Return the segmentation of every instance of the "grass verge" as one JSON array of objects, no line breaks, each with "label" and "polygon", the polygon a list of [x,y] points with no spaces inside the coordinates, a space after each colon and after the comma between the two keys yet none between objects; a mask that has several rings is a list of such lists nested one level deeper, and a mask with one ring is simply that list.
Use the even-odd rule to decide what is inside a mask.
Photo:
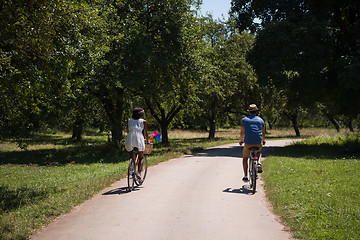
[{"label": "grass verge", "polygon": [[[0,239],[27,239],[33,232],[52,221],[56,217],[63,213],[67,212],[114,182],[124,177],[126,173],[128,154],[107,144],[107,136],[94,134],[87,136],[80,142],[71,142],[69,134],[54,133],[52,134],[38,134],[29,139],[23,139],[19,142],[5,141],[0,142]],[[156,144],[149,158],[149,165],[153,165],[182,155],[219,145],[237,142],[239,138],[239,129],[218,129],[217,134],[218,138],[212,141],[207,141],[207,132],[177,131],[169,132],[170,145],[166,146]],[[287,138],[294,137],[294,132],[285,130],[271,130],[268,135],[269,139],[277,139],[286,136]],[[313,134],[315,130],[305,130]],[[334,130],[330,130],[330,135],[334,134]]]},{"label": "grass verge", "polygon": [[319,137],[296,144],[277,151],[263,162],[264,171],[262,175],[265,182],[265,188],[268,199],[272,202],[275,211],[290,228],[295,238],[304,239],[360,239],[360,174],[360,135],[345,135],[337,137]]},{"label": "grass verge", "polygon": [[[126,176],[128,160],[128,153],[114,148],[106,143],[106,136],[92,136],[86,137],[80,143],[69,140],[70,135],[62,134],[50,134],[46,135],[37,135],[30,139],[24,139],[20,142],[0,142],[0,239],[26,239],[38,229],[52,221],[56,217],[63,213],[69,212],[72,208],[78,205],[114,182]],[[218,138],[212,141],[200,137],[171,139],[168,147],[157,143],[148,159],[150,166],[179,156],[218,145],[234,142],[235,139]]]}]

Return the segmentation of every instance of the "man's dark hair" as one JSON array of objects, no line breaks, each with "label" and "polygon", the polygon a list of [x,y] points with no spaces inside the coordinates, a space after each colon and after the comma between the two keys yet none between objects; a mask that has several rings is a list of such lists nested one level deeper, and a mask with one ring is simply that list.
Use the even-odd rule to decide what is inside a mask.
[{"label": "man's dark hair", "polygon": [[249,111],[250,114],[257,114],[258,112],[258,110],[254,111]]},{"label": "man's dark hair", "polygon": [[144,116],[144,110],[141,108],[134,108],[133,110],[132,117],[134,120],[138,120],[140,117]]}]

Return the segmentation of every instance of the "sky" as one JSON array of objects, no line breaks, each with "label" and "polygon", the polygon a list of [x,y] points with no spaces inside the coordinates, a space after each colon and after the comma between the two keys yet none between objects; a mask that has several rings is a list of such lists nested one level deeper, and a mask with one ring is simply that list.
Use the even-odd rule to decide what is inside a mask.
[{"label": "sky", "polygon": [[228,13],[230,9],[230,6],[231,0],[203,0],[203,3],[201,7],[201,14],[204,15],[208,12],[212,14],[214,19],[218,19],[218,18],[222,19],[222,17],[221,15],[223,14],[226,20],[228,17]]}]

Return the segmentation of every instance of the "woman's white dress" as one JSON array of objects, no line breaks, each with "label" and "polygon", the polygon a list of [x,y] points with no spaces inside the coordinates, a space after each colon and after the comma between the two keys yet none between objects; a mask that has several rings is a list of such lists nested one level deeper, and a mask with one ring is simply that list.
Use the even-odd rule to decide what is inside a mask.
[{"label": "woman's white dress", "polygon": [[132,151],[134,147],[138,148],[138,151],[144,151],[145,149],[145,140],[142,132],[144,128],[144,119],[141,119],[135,120],[132,118],[128,120],[128,127],[129,131],[126,139],[125,146],[126,150],[128,151]]}]

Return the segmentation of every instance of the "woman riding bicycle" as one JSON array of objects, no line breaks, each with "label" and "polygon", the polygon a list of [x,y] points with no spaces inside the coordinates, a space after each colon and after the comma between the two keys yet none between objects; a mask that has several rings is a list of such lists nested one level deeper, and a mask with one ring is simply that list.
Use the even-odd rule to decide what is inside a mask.
[{"label": "woman riding bicycle", "polygon": [[[134,108],[133,111],[132,116],[133,117],[128,120],[127,129],[128,134],[126,139],[125,146],[126,150],[130,152],[130,158],[132,151],[136,148],[137,148],[139,160],[138,163],[138,169],[141,169],[141,163],[144,155],[145,145],[145,140],[147,143],[148,139],[148,133],[147,122],[143,118],[145,115],[145,111],[141,108]],[[139,171],[139,175],[141,174]]]}]

